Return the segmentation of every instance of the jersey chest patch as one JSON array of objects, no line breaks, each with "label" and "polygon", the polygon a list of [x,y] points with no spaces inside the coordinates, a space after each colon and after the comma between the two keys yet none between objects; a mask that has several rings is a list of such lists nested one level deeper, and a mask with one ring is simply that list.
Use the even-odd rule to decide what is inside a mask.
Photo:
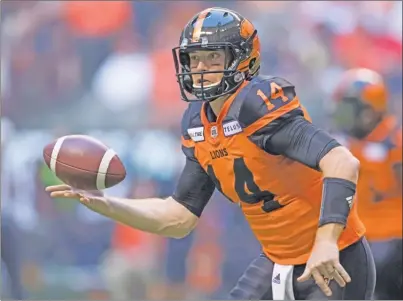
[{"label": "jersey chest patch", "polygon": [[228,137],[239,133],[242,132],[242,128],[238,121],[236,120],[228,122],[227,122],[222,125],[223,129],[224,136]]},{"label": "jersey chest patch", "polygon": [[197,127],[195,128],[189,128],[187,131],[189,135],[194,142],[201,142],[205,140],[204,131],[204,127]]},{"label": "jersey chest patch", "polygon": [[[222,133],[224,137],[229,137],[240,133],[243,131],[241,126],[237,120],[233,120],[233,121],[226,122],[221,125],[215,125],[210,127],[209,131],[206,131],[205,127],[201,127],[189,128],[187,131],[191,139],[195,142],[202,142],[206,140],[205,134],[206,135],[210,135],[211,138],[215,139],[220,135],[220,131]],[[219,130],[219,126],[220,128],[222,131]]]}]

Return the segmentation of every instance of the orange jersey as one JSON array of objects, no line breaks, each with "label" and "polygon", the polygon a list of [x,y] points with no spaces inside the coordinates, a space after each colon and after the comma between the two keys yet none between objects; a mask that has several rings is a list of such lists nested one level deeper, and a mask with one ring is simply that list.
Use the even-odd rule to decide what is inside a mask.
[{"label": "orange jersey", "polygon": [[366,235],[369,240],[382,240],[402,237],[402,193],[400,180],[397,175],[397,170],[402,163],[402,143],[401,139],[402,131],[395,118],[390,116],[384,119],[372,133],[364,140],[347,139],[345,144],[360,161],[361,165],[359,181],[357,187],[358,211],[361,218],[367,230]]},{"label": "orange jersey", "polygon": [[[232,95],[225,103],[215,122],[209,122],[206,113],[206,104],[192,103],[185,114],[183,124],[189,134],[182,137],[183,148],[194,148],[194,156],[213,181],[218,189],[230,200],[240,206],[253,232],[261,244],[264,252],[272,261],[281,264],[303,264],[308,260],[314,241],[318,225],[322,194],[322,178],[321,173],[302,164],[279,155],[270,154],[254,143],[252,137],[259,137],[259,131],[271,123],[278,122],[280,117],[294,110],[303,110],[292,85],[281,78],[267,77],[258,77],[249,82],[245,82],[237,94]],[[355,204],[353,206],[346,227],[339,240],[339,248],[343,249],[355,242],[364,234],[365,230],[357,215]],[[274,206],[274,210],[267,209]]]}]

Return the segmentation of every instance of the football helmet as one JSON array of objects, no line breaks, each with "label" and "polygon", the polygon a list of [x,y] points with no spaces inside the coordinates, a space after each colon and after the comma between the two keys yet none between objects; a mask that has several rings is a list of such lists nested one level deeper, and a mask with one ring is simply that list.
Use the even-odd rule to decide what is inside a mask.
[{"label": "football helmet", "polygon": [[[260,67],[260,44],[257,32],[252,23],[238,13],[224,8],[209,8],[195,15],[188,23],[183,30],[179,42],[179,46],[172,49],[173,57],[175,65],[177,79],[181,93],[181,98],[187,102],[194,101],[212,101],[219,97],[233,93],[238,89],[245,80],[249,80],[258,74]],[[192,72],[190,66],[190,58],[189,53],[193,51],[204,50],[216,50],[219,49],[224,50],[225,54],[224,70]],[[214,73],[219,73],[223,75],[221,81],[207,85],[204,84],[204,75]],[[200,85],[196,85],[193,81],[193,75],[197,74],[201,76]]]},{"label": "football helmet", "polygon": [[366,136],[376,123],[380,121],[383,115],[387,112],[388,106],[388,95],[386,86],[381,75],[373,70],[361,68],[351,69],[345,72],[335,90],[333,97],[335,107],[333,113],[334,120],[338,128],[358,138],[362,138]]}]

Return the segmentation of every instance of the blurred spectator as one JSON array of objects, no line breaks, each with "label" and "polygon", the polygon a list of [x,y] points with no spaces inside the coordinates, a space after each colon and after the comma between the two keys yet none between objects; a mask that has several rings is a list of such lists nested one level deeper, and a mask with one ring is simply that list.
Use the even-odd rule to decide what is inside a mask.
[{"label": "blurred spectator", "polygon": [[[108,37],[121,29],[126,23],[131,22],[132,16],[130,6],[131,4],[125,1],[93,1],[89,2],[85,1],[74,1],[65,3],[65,17],[71,29],[77,36],[91,38]],[[109,12],[106,15],[105,12]]]},{"label": "blurred spectator", "polygon": [[119,113],[128,109],[134,109],[139,111],[144,110],[144,104],[151,91],[151,64],[147,55],[141,53],[123,54],[116,53],[108,57],[97,72],[94,81],[94,96],[109,110],[115,113]]},{"label": "blurred spectator", "polygon": [[76,46],[81,60],[82,72],[82,79],[85,86],[90,85],[92,78],[94,74],[101,64],[112,51],[114,38],[116,34],[132,22],[132,16],[131,3],[126,1],[70,1],[64,3],[64,17],[71,31],[76,38]]}]

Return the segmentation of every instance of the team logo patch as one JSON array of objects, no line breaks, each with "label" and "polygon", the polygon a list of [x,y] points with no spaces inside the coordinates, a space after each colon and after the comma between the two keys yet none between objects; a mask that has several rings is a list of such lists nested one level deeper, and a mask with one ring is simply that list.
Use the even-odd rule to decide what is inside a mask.
[{"label": "team logo patch", "polygon": [[187,130],[188,133],[192,140],[196,142],[200,142],[205,140],[204,133],[204,127],[199,127],[195,128],[191,128]]},{"label": "team logo patch", "polygon": [[226,122],[228,123],[223,124],[223,128],[224,134],[226,137],[234,135],[239,133],[242,132],[242,128],[238,121],[234,120],[235,121]]},{"label": "team logo patch", "polygon": [[212,128],[211,126],[211,136],[212,138],[216,138],[218,135],[218,131],[217,126],[213,126]]}]

